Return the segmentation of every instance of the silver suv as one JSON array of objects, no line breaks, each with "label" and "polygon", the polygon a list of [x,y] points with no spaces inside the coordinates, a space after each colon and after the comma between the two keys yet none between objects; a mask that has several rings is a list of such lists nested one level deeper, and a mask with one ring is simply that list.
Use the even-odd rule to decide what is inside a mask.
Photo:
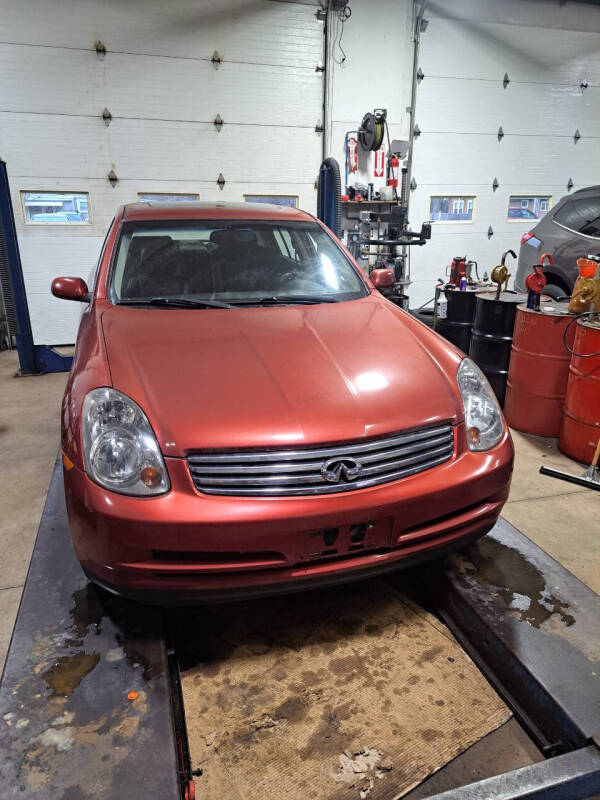
[{"label": "silver suv", "polygon": [[514,288],[521,292],[525,291],[525,278],[543,253],[551,253],[555,266],[545,266],[544,273],[548,282],[544,292],[555,298],[570,294],[578,274],[576,260],[580,257],[590,254],[600,253],[600,186],[594,186],[578,190],[562,198],[554,207],[550,209],[539,223],[522,237]]}]

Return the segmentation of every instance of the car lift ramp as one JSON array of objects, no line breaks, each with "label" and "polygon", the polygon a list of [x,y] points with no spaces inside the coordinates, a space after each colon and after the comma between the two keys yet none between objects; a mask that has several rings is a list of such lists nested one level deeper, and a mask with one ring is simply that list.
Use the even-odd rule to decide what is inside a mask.
[{"label": "car lift ramp", "polygon": [[[56,462],[0,687],[0,798],[47,800],[143,800],[173,800],[203,798],[201,777],[191,773],[179,684],[177,654],[169,640],[168,616],[163,611],[115,598],[87,582],[71,547],[64,501],[61,466]],[[437,800],[465,800],[533,798],[572,800],[600,795],[600,597],[502,519],[489,534],[460,555],[392,577],[395,583],[436,588],[418,599],[442,618],[546,756],[544,761],[436,795]]]}]

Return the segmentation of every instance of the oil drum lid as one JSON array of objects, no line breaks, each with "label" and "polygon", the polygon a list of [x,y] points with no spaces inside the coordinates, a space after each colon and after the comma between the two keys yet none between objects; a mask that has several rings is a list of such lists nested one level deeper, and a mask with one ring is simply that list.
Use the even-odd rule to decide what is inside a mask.
[{"label": "oil drum lid", "polygon": [[583,317],[583,318],[578,319],[578,325],[580,325],[600,332],[600,319],[595,319],[588,317],[587,318]]},{"label": "oil drum lid", "polygon": [[442,291],[446,292],[449,294],[468,294],[481,293],[481,289],[476,286],[468,286],[463,290],[453,284],[446,284],[442,287]]},{"label": "oil drum lid", "polygon": [[567,304],[565,304],[554,302],[542,302],[538,311],[529,308],[524,304],[518,306],[518,310],[525,313],[538,314],[542,314],[546,316],[560,316],[569,317],[575,315],[568,312]]},{"label": "oil drum lid", "polygon": [[527,294],[508,291],[502,291],[497,299],[495,291],[482,291],[477,293],[477,298],[482,300],[514,304],[522,304],[527,302]]}]

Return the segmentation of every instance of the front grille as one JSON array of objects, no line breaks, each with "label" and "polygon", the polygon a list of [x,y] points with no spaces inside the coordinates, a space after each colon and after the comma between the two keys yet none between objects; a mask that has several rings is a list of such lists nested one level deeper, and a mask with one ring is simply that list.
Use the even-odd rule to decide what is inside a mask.
[{"label": "front grille", "polygon": [[[328,494],[361,489],[393,481],[427,470],[450,459],[454,449],[454,433],[450,423],[435,427],[337,446],[275,450],[224,452],[189,455],[187,461],[195,486],[199,491],[209,494],[245,496],[282,496]],[[348,479],[356,461],[362,467],[354,479]],[[322,470],[327,462],[331,462],[329,473],[330,480],[325,479]],[[339,481],[333,482],[338,468],[340,472]]]}]

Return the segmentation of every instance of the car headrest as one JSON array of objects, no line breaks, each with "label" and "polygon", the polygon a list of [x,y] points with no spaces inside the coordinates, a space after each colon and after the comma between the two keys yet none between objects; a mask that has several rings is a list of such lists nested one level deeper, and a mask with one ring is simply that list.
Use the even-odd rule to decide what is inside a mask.
[{"label": "car headrest", "polygon": [[128,251],[126,265],[138,264],[138,260],[146,259],[159,249],[173,242],[171,237],[167,235],[157,235],[149,236],[137,235],[132,238]]},{"label": "car headrest", "polygon": [[210,235],[210,241],[222,247],[231,247],[243,245],[247,246],[252,245],[256,245],[257,242],[255,233],[251,230],[246,228],[234,228],[232,229],[217,229],[212,231]]}]

